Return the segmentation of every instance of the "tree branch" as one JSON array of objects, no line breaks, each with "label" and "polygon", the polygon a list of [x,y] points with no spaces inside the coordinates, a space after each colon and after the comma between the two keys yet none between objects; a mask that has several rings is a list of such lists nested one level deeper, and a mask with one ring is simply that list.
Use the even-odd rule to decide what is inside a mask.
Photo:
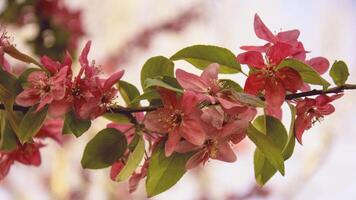
[{"label": "tree branch", "polygon": [[[286,95],[286,100],[291,100],[303,97],[316,96],[314,95],[327,94],[333,93],[335,94],[343,92],[345,90],[356,90],[356,84],[346,84],[344,85],[330,88],[327,90],[314,90],[316,89],[309,91]],[[153,111],[161,107],[159,106],[152,106],[134,107],[130,108],[130,107],[115,106],[108,109],[107,113],[115,113],[122,114],[127,116],[131,119],[133,123],[137,121],[136,120],[132,114],[132,113]],[[14,105],[13,108],[14,111],[27,112],[29,108],[30,107],[24,107],[16,105]],[[3,104],[0,104],[0,110],[4,110],[5,108]],[[263,97],[259,97],[263,100],[265,100],[265,98]]]}]

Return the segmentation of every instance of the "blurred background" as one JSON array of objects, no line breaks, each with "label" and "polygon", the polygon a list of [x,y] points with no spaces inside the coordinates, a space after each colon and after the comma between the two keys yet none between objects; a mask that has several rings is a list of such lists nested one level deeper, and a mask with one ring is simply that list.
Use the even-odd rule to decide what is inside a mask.
[{"label": "blurred background", "polygon": [[[92,49],[89,57],[95,60],[105,73],[109,74],[119,69],[125,69],[125,75],[123,79],[139,86],[139,71],[144,62],[152,56],[161,55],[168,57],[184,47],[196,44],[212,44],[229,48],[236,54],[240,53],[239,47],[243,45],[259,45],[264,43],[255,36],[253,28],[253,14],[258,13],[267,26],[275,32],[297,28],[301,31],[300,39],[309,53],[308,57],[324,56],[332,63],[337,59],[343,60],[348,64],[350,71],[349,83],[356,83],[356,0],[306,0],[294,1],[272,0],[266,1],[252,0],[248,1],[236,0],[125,0],[63,0],[66,7],[58,12],[39,12],[46,18],[54,21],[53,26],[63,32],[64,38],[55,35],[31,20],[31,10],[26,7],[20,11],[13,8],[8,11],[9,2],[25,3],[25,0],[0,0],[1,22],[6,24],[8,34],[19,49],[33,55],[49,52],[52,57],[60,58],[66,47],[74,55],[78,55],[86,40],[92,40]],[[230,200],[261,199],[330,200],[338,199],[349,200],[356,199],[356,130],[355,125],[356,93],[346,92],[345,97],[335,102],[336,112],[332,115],[326,117],[322,123],[318,123],[305,134],[303,146],[297,145],[293,157],[286,162],[286,177],[277,174],[261,189],[255,186],[253,167],[253,155],[254,147],[249,141],[237,146],[238,161],[232,164],[215,161],[208,162],[205,167],[190,171],[170,190],[151,199],[164,200],[182,199],[207,200],[223,199]],[[51,141],[47,141],[47,147],[42,149],[42,165],[38,167],[31,167],[18,164],[14,166],[5,180],[0,183],[0,200],[95,199],[146,199],[143,181],[135,193],[129,195],[127,183],[112,182],[109,177],[109,170],[83,170],[79,164],[85,144],[96,132],[106,126],[106,121],[98,119],[88,133],[77,139],[70,139],[61,146]],[[184,62],[177,62],[175,67],[180,67],[192,72],[200,73]],[[243,84],[243,77],[239,75],[225,76]],[[284,125],[289,126],[287,116]],[[73,35],[66,35],[68,31]]]}]

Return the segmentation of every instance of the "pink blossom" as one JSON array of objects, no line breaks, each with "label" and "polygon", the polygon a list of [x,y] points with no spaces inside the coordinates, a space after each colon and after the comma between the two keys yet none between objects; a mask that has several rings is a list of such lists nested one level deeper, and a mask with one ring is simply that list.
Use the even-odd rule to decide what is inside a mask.
[{"label": "pink blossom", "polygon": [[122,70],[115,73],[105,80],[99,78],[99,70],[94,66],[90,64],[87,57],[90,49],[91,42],[89,41],[85,46],[79,58],[81,66],[79,73],[75,78],[73,83],[71,84],[71,88],[74,107],[74,111],[79,118],[86,119],[93,119],[101,115],[106,112],[108,108],[112,103],[117,93],[117,89],[112,86],[119,81],[125,72]]},{"label": "pink blossom", "polygon": [[10,152],[4,152],[0,151],[0,180],[2,180],[8,173],[12,165],[16,161],[21,163],[27,165],[39,166],[41,163],[41,156],[39,150],[40,148],[44,146],[42,143],[38,142],[33,142],[35,143],[27,143],[23,145],[19,144],[15,150]]},{"label": "pink blossom", "polygon": [[198,100],[195,94],[187,90],[183,95],[184,96],[178,97],[174,92],[164,89],[159,90],[163,103],[163,108],[159,108],[157,111],[150,112],[146,115],[146,119],[144,123],[147,129],[157,133],[163,134],[168,133],[168,139],[165,145],[165,153],[168,158],[173,152],[175,147],[182,138],[195,145],[201,145],[204,143],[206,134],[202,127],[202,123],[200,118],[201,112],[197,107]]},{"label": "pink blossom", "polygon": [[257,113],[255,108],[249,108],[240,114],[234,115],[225,114],[222,109],[218,105],[213,107],[208,107],[203,110],[202,119],[205,123],[204,127],[205,127],[207,134],[207,138],[203,145],[198,146],[191,143],[187,141],[180,141],[174,150],[180,153],[184,153],[193,151],[197,152],[190,158],[186,164],[186,168],[189,169],[196,167],[200,164],[205,164],[209,159],[213,159],[222,161],[227,162],[233,162],[237,159],[235,154],[232,149],[232,144],[237,144],[245,138],[247,128]]},{"label": "pink blossom", "polygon": [[224,90],[222,85],[218,79],[218,74],[219,66],[216,62],[206,67],[200,76],[190,73],[180,69],[176,69],[176,76],[177,80],[180,84],[185,90],[194,92],[199,98],[199,102],[205,100],[213,104],[218,102],[221,104],[225,111],[234,112],[238,112],[241,108],[245,106],[238,101],[232,98],[228,90]]},{"label": "pink blossom", "polygon": [[62,144],[63,140],[62,136],[62,132],[64,121],[61,119],[53,119],[49,120],[46,120],[44,124],[36,135],[36,138],[50,138],[54,140],[60,144]]},{"label": "pink blossom", "polygon": [[339,94],[331,96],[328,96],[324,94],[318,96],[314,99],[309,98],[305,98],[302,100],[297,101],[296,110],[297,108],[297,117],[295,121],[295,125],[296,137],[299,143],[302,144],[302,136],[305,130],[307,130],[311,128],[313,124],[317,121],[320,121],[325,115],[329,115],[333,113],[335,110],[334,106],[330,104],[333,101],[343,96],[343,94]]},{"label": "pink blossom", "polygon": [[291,52],[289,45],[277,44],[272,46],[266,54],[267,61],[265,62],[261,53],[256,51],[250,51],[243,53],[239,54],[237,57],[240,63],[249,65],[250,67],[255,69],[254,73],[250,74],[245,83],[244,90],[247,93],[255,95],[264,92],[266,100],[266,112],[270,115],[281,119],[282,114],[281,107],[285,99],[286,92],[289,91],[293,93],[302,88],[303,84],[302,78],[298,72],[292,68],[286,67],[279,69],[278,70],[277,66],[283,59],[289,56]]},{"label": "pink blossom", "polygon": [[65,87],[67,72],[69,67],[65,66],[58,71],[54,76],[49,77],[45,72],[41,71],[37,71],[33,72],[29,75],[27,80],[29,84],[27,88],[16,97],[16,103],[19,105],[28,107],[33,105],[38,104],[36,111],[41,110],[45,105],[49,105],[53,102],[62,100],[65,96],[66,90],[66,85]]}]

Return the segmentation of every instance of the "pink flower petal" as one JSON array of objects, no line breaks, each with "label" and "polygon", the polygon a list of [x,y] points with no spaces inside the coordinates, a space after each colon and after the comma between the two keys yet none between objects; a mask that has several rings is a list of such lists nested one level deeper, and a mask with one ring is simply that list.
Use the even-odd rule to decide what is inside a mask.
[{"label": "pink flower petal", "polygon": [[312,120],[313,116],[309,114],[307,115],[303,115],[297,116],[296,120],[295,121],[295,128],[296,138],[301,145],[302,143],[302,137],[305,130],[309,129],[312,125]]},{"label": "pink flower petal", "polygon": [[158,109],[158,110],[150,112],[147,115],[146,113],[146,118],[144,122],[146,128],[154,132],[161,133],[167,133],[169,129],[171,126],[168,121],[170,118],[171,113],[168,110],[164,109]]},{"label": "pink flower petal", "polygon": [[203,150],[204,151],[200,151],[196,153],[187,161],[186,166],[185,166],[187,170],[197,167],[198,165],[205,162],[208,158],[206,155],[207,155],[207,152]]},{"label": "pink flower petal", "polygon": [[38,90],[29,88],[23,91],[15,98],[16,104],[27,107],[35,105],[40,99],[39,93]]},{"label": "pink flower petal", "polygon": [[303,87],[303,80],[300,74],[295,70],[291,68],[285,67],[286,68],[279,69],[277,73],[278,78],[282,81],[283,85],[288,91],[295,92]]},{"label": "pink flower petal", "polygon": [[166,141],[165,148],[165,153],[166,157],[167,157],[171,156],[175,149],[181,138],[180,133],[179,135],[178,129],[174,129],[173,131],[169,132],[168,136],[168,140]]},{"label": "pink flower petal", "polygon": [[280,32],[277,34],[277,37],[279,41],[287,43],[292,42],[297,42],[297,40],[300,34],[300,31],[296,29],[292,30],[291,30]]},{"label": "pink flower petal", "polygon": [[189,142],[195,145],[201,145],[205,142],[206,136],[206,134],[202,126],[202,124],[201,122],[197,120],[184,118],[179,129],[179,134],[185,139]]},{"label": "pink flower petal", "polygon": [[41,58],[41,62],[44,66],[52,75],[57,73],[60,67],[60,64],[57,62],[46,56],[42,56]]},{"label": "pink flower petal", "polygon": [[82,51],[80,55],[79,60],[80,64],[82,67],[87,66],[89,65],[88,60],[87,56],[88,57],[89,50],[90,52],[91,41],[88,41]]},{"label": "pink flower petal", "polygon": [[253,95],[257,95],[260,92],[265,88],[265,84],[266,78],[264,74],[259,72],[258,73],[250,74],[246,80],[245,84],[244,89],[245,92]]},{"label": "pink flower petal", "polygon": [[184,140],[182,141],[180,141],[176,146],[174,151],[180,153],[186,153],[191,152],[197,150],[202,147],[194,145]]},{"label": "pink flower petal", "polygon": [[250,51],[242,53],[237,56],[237,60],[242,64],[246,64],[252,67],[259,68],[257,69],[262,69],[266,67],[261,53],[256,51]]},{"label": "pink flower petal", "polygon": [[231,148],[230,144],[227,142],[222,142],[218,144],[216,156],[212,157],[212,159],[222,160],[220,161],[229,162],[234,162],[238,159],[237,158],[235,154]]},{"label": "pink flower petal", "polygon": [[254,21],[254,26],[255,34],[256,34],[258,38],[265,40],[272,43],[275,43],[277,39],[276,38],[272,32],[268,29],[257,14],[255,14]]},{"label": "pink flower petal", "polygon": [[268,114],[275,117],[280,118],[281,118],[280,108],[282,105],[285,99],[286,92],[284,87],[283,86],[280,82],[273,79],[274,78],[269,78],[267,79],[266,80],[265,93],[266,103]]},{"label": "pink flower petal", "polygon": [[110,176],[111,180],[116,181],[116,178],[119,173],[120,173],[124,166],[125,165],[121,162],[123,161],[119,161],[115,163],[114,163],[111,168],[110,172]]},{"label": "pink flower petal", "polygon": [[196,94],[190,91],[185,91],[180,101],[181,105],[181,110],[185,113],[183,114],[188,115],[193,112],[197,112],[198,111],[196,106],[197,106],[199,99],[196,95]]},{"label": "pink flower petal", "polygon": [[218,80],[218,72],[220,65],[217,63],[213,63],[211,64],[205,68],[200,77],[206,82],[204,83],[208,83],[211,84],[213,82]]},{"label": "pink flower petal", "polygon": [[324,74],[328,69],[330,64],[328,60],[326,58],[322,57],[316,57],[306,61],[306,65],[307,64],[310,66],[320,74]]},{"label": "pink flower petal", "polygon": [[266,54],[268,58],[270,63],[273,64],[278,64],[285,58],[291,55],[292,53],[292,46],[288,44],[284,43],[278,43],[270,47]]},{"label": "pink flower petal", "polygon": [[198,76],[184,71],[185,70],[177,69],[176,72],[176,76],[177,80],[182,87],[186,90],[190,90],[195,92],[204,93],[208,91],[208,83],[204,81],[201,77]]},{"label": "pink flower petal", "polygon": [[124,70],[120,70],[122,71],[119,71],[110,76],[105,82],[103,88],[104,92],[105,91],[109,90],[112,86],[120,80],[124,74]]},{"label": "pink flower petal", "polygon": [[265,44],[267,45],[261,46],[241,46],[240,49],[247,51],[254,51],[262,53],[268,52],[267,51],[270,46],[270,43]]}]

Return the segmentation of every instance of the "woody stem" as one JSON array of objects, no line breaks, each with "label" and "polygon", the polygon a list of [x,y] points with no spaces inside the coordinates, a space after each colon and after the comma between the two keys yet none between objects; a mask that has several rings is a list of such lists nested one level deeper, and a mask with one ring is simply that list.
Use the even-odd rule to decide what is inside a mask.
[{"label": "woody stem", "polygon": [[[286,100],[291,100],[303,97],[316,96],[314,95],[327,94],[333,93],[335,94],[340,93],[346,90],[356,90],[356,84],[346,84],[339,86],[330,88],[326,90],[317,90],[315,89],[310,91],[291,94],[286,95]],[[112,107],[106,112],[111,113],[115,113],[122,114],[127,116],[134,122],[136,122],[134,116],[133,118],[132,113],[143,112],[148,112],[153,111],[159,108],[161,106],[150,106],[134,107],[130,107],[114,106],[116,107]],[[14,105],[13,108],[14,111],[27,112],[29,108],[30,107],[24,107],[16,105]],[[4,104],[0,104],[0,110],[4,110],[5,108]],[[263,100],[265,100],[265,98],[263,97],[259,97]]]}]

